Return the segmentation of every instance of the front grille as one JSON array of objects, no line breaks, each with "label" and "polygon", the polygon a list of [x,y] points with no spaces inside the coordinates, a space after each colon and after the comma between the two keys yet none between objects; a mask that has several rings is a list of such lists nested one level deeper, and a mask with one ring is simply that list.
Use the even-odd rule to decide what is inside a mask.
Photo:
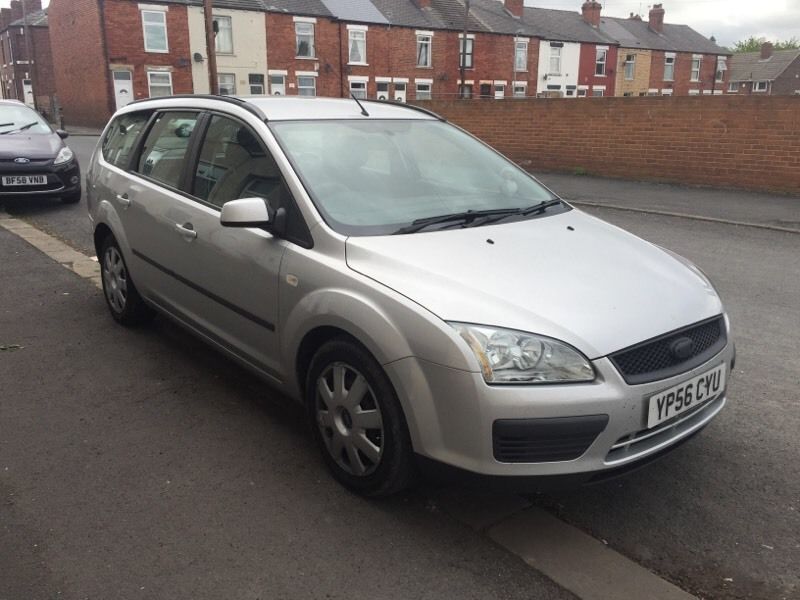
[{"label": "front grille", "polygon": [[[696,367],[710,359],[725,347],[727,341],[726,330],[723,317],[719,316],[641,343],[608,356],[628,384],[641,384],[655,381],[676,375]],[[692,341],[692,350],[686,358],[678,358],[671,348],[675,342],[685,337]]]},{"label": "front grille", "polygon": [[511,463],[530,463],[568,461],[576,459],[582,456],[608,424],[608,415],[590,415],[578,417],[532,419],[512,419],[498,420],[493,423],[493,447],[495,459],[500,462]]}]

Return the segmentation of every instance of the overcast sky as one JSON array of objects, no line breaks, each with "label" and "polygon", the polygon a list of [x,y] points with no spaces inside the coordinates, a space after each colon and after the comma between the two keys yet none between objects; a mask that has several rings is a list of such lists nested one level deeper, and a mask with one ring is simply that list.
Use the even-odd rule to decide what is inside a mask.
[{"label": "overcast sky", "polygon": [[[732,45],[737,41],[751,36],[785,40],[794,37],[800,38],[800,0],[662,0],[666,13],[665,22],[687,24],[707,37],[713,35],[721,45]],[[624,17],[634,12],[646,15],[651,4],[634,0],[604,0],[603,5],[603,15]],[[525,0],[526,5],[579,11],[583,0]],[[11,0],[0,0],[0,6],[8,6]],[[50,0],[43,0],[43,5],[47,5]]]}]

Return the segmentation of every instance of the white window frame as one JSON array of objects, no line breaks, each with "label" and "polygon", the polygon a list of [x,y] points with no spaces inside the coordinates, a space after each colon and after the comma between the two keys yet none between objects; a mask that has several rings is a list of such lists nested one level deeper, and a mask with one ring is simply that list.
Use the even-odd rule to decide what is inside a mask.
[{"label": "white window frame", "polygon": [[[366,26],[352,25],[347,25],[348,35],[348,65],[368,65],[367,58],[367,35],[368,27]],[[353,60],[353,55],[354,43],[359,45],[362,60]]]},{"label": "white window frame", "polygon": [[[427,31],[416,31],[416,68],[432,68],[432,48],[433,32]],[[420,50],[422,46],[427,46],[427,63],[425,64],[420,62]]]},{"label": "white window frame", "polygon": [[601,89],[597,87],[594,87],[591,92],[591,96],[594,97],[604,97],[605,95],[605,88]]},{"label": "white window frame", "polygon": [[727,69],[727,57],[722,56],[718,56],[716,62],[715,81],[720,83],[724,81],[724,74]]},{"label": "white window frame", "polygon": [[[562,63],[562,55],[563,45],[557,46],[553,46],[551,43],[550,47],[549,64],[549,69],[548,74],[553,75],[561,75]],[[556,66],[554,68],[554,61]]]},{"label": "white window frame", "polygon": [[[152,75],[165,75],[169,78],[169,82],[170,96],[174,94],[174,89],[172,77],[172,73],[169,71],[151,70],[146,71],[147,75],[148,87],[148,93],[151,98],[153,97],[152,92],[153,84],[151,78]],[[156,84],[156,87],[165,87],[166,84]]]},{"label": "white window frame", "polygon": [[[316,47],[315,40],[316,28],[315,21],[306,20],[302,20],[295,18],[295,50],[296,58],[301,59],[316,59]],[[309,34],[300,32],[298,28],[307,28],[310,27],[311,31],[310,36],[309,51],[309,55],[300,55],[300,44],[301,36],[306,38]]]},{"label": "white window frame", "polygon": [[527,96],[528,83],[523,81],[512,81],[512,97],[517,98],[523,98]]},{"label": "white window frame", "polygon": [[278,84],[276,81],[275,83],[276,86],[282,87],[283,93],[282,95],[285,96],[287,87],[286,82],[288,72],[284,71],[269,71],[268,74],[268,93],[271,95],[275,95],[275,91],[273,87],[273,78],[281,78],[282,83]]},{"label": "white window frame", "polygon": [[625,57],[624,68],[624,79],[627,81],[631,81],[635,80],[636,60],[636,53],[628,54],[626,53]]},{"label": "white window frame", "polygon": [[474,69],[474,58],[475,38],[474,34],[467,34],[466,39],[463,34],[459,34],[459,68],[462,68],[462,62],[464,63],[463,68],[468,69]]},{"label": "white window frame", "polygon": [[693,96],[701,95],[700,94],[700,90],[696,89],[691,89],[688,91],[688,95]]},{"label": "white window frame", "polygon": [[701,73],[702,65],[702,55],[693,55],[692,58],[690,77],[690,82],[699,82]]},{"label": "white window frame", "polygon": [[[769,81],[754,81],[753,84],[753,89],[752,87],[754,93],[763,93],[768,92],[769,86]],[[763,89],[761,86],[763,83]]]},{"label": "white window frame", "polygon": [[[674,75],[676,60],[676,53],[665,53],[664,72],[663,81],[674,81]],[[670,75],[669,77],[667,76],[668,66]]]},{"label": "white window frame", "polygon": [[737,82],[729,82],[728,85],[727,92],[730,93],[738,93],[738,89],[739,83]]},{"label": "white window frame", "polygon": [[[169,43],[166,11],[158,10],[140,10],[141,16],[143,37],[145,52],[152,53],[169,54]],[[148,39],[147,30],[148,26],[152,27],[156,27],[160,25],[163,26],[165,46],[165,49],[155,49],[148,46]],[[162,20],[162,24],[148,23],[145,20],[145,15],[159,15]]]},{"label": "white window frame", "polygon": [[528,72],[528,63],[529,41],[528,39],[520,38],[515,38],[515,53],[514,58],[515,72]]},{"label": "white window frame", "polygon": [[[299,72],[299,71],[295,73],[296,77],[296,82],[298,95],[304,95],[310,97],[317,97],[317,77],[316,73],[304,72]],[[313,81],[313,86],[301,86],[301,79]],[[313,90],[313,94],[301,94],[300,91],[304,89],[309,89]]]},{"label": "white window frame", "polygon": [[217,22],[219,31],[221,32],[223,28],[220,23],[227,22],[228,26],[224,28],[229,32],[230,45],[230,49],[220,49],[220,37],[218,33],[215,37],[215,49],[217,54],[230,55],[234,55],[233,25],[232,17],[228,15],[213,15],[213,20]]},{"label": "white window frame", "polygon": [[[432,99],[432,93],[433,79],[415,79],[415,97],[417,100]],[[420,97],[420,93],[421,91],[424,97]],[[420,88],[426,88],[427,86],[427,91]]]},{"label": "white window frame", "polygon": [[[220,91],[220,95],[229,95],[231,96],[236,95],[236,73],[217,73],[218,84],[218,88]],[[230,93],[223,94],[222,89],[223,85],[222,81],[223,77],[230,80],[232,84],[232,89]]]},{"label": "white window frame", "polygon": [[[597,46],[596,49],[595,72],[595,76],[600,77],[605,77],[607,70],[608,47],[601,46]],[[598,73],[598,67],[602,67],[600,70],[603,72]]]},{"label": "white window frame", "polygon": [[[266,80],[262,73],[248,73],[248,87],[250,95],[257,96],[265,95],[266,84]],[[262,83],[254,83],[250,80],[254,76],[260,76],[262,79]],[[260,92],[254,92],[254,88],[260,88]]]}]

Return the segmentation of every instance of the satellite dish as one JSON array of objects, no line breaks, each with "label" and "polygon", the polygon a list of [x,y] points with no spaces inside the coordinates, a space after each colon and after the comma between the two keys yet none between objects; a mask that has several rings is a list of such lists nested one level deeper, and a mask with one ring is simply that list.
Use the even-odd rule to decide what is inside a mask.
[{"label": "satellite dish", "polygon": [[193,54],[193,58],[195,62],[200,63],[204,62],[204,56],[200,53],[198,52]]}]

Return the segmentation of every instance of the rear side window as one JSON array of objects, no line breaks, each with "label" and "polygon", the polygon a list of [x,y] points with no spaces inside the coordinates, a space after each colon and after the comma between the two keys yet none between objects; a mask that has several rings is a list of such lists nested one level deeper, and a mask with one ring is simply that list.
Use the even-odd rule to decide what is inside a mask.
[{"label": "rear side window", "polygon": [[167,112],[159,115],[149,133],[144,144],[138,166],[138,172],[170,187],[179,189],[191,138],[198,119],[198,112]]},{"label": "rear side window", "polygon": [[151,116],[149,112],[124,114],[113,121],[103,141],[102,148],[103,158],[108,162],[120,168],[127,169],[133,149],[140,134]]}]

